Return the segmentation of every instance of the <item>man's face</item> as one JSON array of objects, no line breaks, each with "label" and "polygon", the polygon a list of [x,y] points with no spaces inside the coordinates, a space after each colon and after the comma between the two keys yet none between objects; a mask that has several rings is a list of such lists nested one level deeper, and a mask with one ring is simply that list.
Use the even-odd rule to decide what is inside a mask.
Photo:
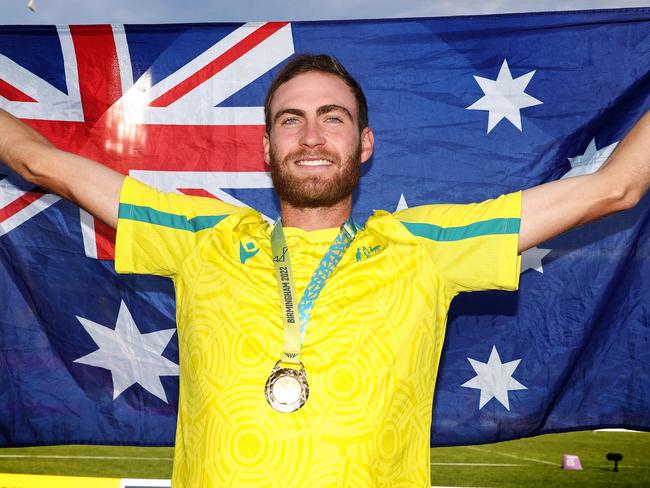
[{"label": "man's face", "polygon": [[271,132],[264,137],[264,148],[265,160],[271,167],[273,181],[280,200],[298,208],[313,207],[328,207],[349,198],[358,181],[360,164],[368,160],[372,152],[373,138],[368,127],[358,134],[356,101],[350,88],[339,77],[321,72],[307,72],[299,75],[280,86],[275,93],[271,105]]}]

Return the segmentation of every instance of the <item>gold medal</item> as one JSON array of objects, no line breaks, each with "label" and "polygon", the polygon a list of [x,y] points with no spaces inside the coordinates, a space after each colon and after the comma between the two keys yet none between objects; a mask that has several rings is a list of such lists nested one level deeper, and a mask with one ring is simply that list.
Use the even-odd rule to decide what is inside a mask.
[{"label": "gold medal", "polygon": [[304,405],[309,395],[309,389],[306,372],[302,363],[300,363],[300,369],[288,368],[281,368],[279,360],[275,365],[265,385],[265,393],[267,401],[271,407],[280,412],[289,413],[297,410]]},{"label": "gold medal", "polygon": [[278,412],[289,413],[300,409],[306,402],[309,395],[309,387],[304,366],[300,360],[300,354],[303,340],[315,301],[328,278],[337,265],[356,234],[357,228],[350,217],[340,229],[337,237],[323,257],[306,288],[296,311],[296,297],[291,264],[286,240],[280,218],[271,233],[271,245],[280,301],[282,305],[284,330],[283,358],[290,359],[284,363],[294,364],[294,367],[282,368],[279,360],[275,365],[265,385],[265,397],[270,406]]}]

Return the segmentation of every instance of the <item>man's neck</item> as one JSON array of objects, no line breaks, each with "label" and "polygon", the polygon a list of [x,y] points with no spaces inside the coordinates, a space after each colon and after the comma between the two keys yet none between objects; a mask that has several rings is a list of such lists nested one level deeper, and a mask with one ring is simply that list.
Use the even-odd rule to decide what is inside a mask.
[{"label": "man's neck", "polygon": [[330,207],[307,208],[299,207],[295,207],[285,202],[281,202],[281,213],[283,226],[288,227],[296,227],[308,231],[330,228],[339,227],[345,223],[351,212],[352,200],[350,196],[349,198]]}]

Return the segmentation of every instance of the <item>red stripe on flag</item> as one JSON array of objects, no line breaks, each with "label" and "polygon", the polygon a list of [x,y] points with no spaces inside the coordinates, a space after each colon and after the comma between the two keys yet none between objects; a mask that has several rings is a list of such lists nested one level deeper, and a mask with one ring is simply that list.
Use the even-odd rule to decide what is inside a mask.
[{"label": "red stripe on flag", "polygon": [[4,221],[16,214],[43,196],[45,194],[41,192],[32,191],[24,194],[4,207],[0,209],[0,222]]},{"label": "red stripe on flag", "polygon": [[50,121],[28,120],[26,122],[56,144],[59,148],[91,158],[127,175],[129,169],[136,170],[183,171],[240,171],[249,172],[270,171],[264,161],[262,140],[265,130],[264,125],[236,126],[211,126],[150,124],[138,126],[139,136],[132,140],[124,142],[120,150],[108,149],[105,143],[112,134],[112,129],[106,126],[103,119],[90,129],[87,124],[76,122],[54,123]]},{"label": "red stripe on flag", "polygon": [[84,117],[87,122],[93,122],[99,119],[122,95],[122,90],[120,72],[113,32],[110,25],[77,25],[70,28],[76,54],[79,78],[80,93],[83,104]]},{"label": "red stripe on flag", "polygon": [[36,102],[36,100],[31,97],[8,83],[1,79],[0,80],[0,95],[10,101],[15,102]]},{"label": "red stripe on flag", "polygon": [[[263,125],[247,126],[203,126],[145,125],[140,127],[143,143],[136,139],[129,148],[125,144],[124,153],[115,153],[106,151],[102,154],[85,154],[105,163],[124,173],[130,170],[193,171],[268,171],[264,159],[262,141],[265,129]],[[89,145],[85,149],[96,149]],[[106,161],[108,156],[112,162]]]},{"label": "red stripe on flag", "polygon": [[287,24],[286,22],[269,22],[259,28],[236,44],[214,60],[180,83],[150,103],[149,106],[154,107],[166,107],[173,103],[210,78],[261,43]]},{"label": "red stripe on flag", "polygon": [[210,197],[208,198],[218,199],[216,196],[204,189],[198,188],[177,188],[179,189],[177,190],[186,195],[195,196]]},{"label": "red stripe on flag", "polygon": [[115,238],[116,234],[115,230],[100,220],[96,218],[94,220],[95,236],[96,242],[97,258],[103,260],[113,260],[115,252]]}]

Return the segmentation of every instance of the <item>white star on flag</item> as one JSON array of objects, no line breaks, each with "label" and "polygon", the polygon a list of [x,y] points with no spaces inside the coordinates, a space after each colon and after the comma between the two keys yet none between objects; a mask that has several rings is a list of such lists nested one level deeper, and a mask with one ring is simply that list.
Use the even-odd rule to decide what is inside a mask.
[{"label": "white star on flag", "polygon": [[404,196],[404,194],[402,193],[399,200],[398,204],[395,211],[397,212],[398,211],[403,210],[409,208]]},{"label": "white star on flag", "polygon": [[532,269],[538,272],[543,274],[543,270],[542,259],[552,251],[552,249],[534,247],[524,251],[521,255],[521,261],[520,274],[522,274],[529,269]]},{"label": "white star on flag", "polygon": [[496,348],[494,344],[491,353],[487,363],[483,363],[470,358],[467,358],[477,375],[460,386],[477,389],[481,390],[480,397],[479,411],[494,397],[509,411],[509,403],[508,392],[512,390],[522,390],[528,388],[520,383],[512,377],[512,375],[522,359],[515,360],[506,363],[502,363]]},{"label": "white star on flag", "polygon": [[484,110],[489,112],[487,134],[505,117],[517,128],[522,131],[520,109],[537,105],[544,103],[543,102],[523,92],[535,73],[535,70],[517,78],[513,79],[506,60],[504,60],[496,80],[492,80],[474,75],[475,79],[484,93],[483,97],[467,108],[469,110]]},{"label": "white star on flag", "polygon": [[595,138],[591,140],[591,141],[583,154],[572,158],[568,158],[572,169],[562,176],[561,180],[570,177],[593,173],[603,165],[612,153],[619,143],[618,141],[611,144],[599,150],[596,147]]},{"label": "white star on flag", "polygon": [[75,362],[106,369],[111,371],[113,383],[113,399],[117,398],[121,393],[134,384],[138,383],[149,392],[167,403],[166,395],[159,376],[179,376],[179,366],[161,355],[176,330],[175,328],[141,334],[125,304],[122,300],[114,330],[108,327],[78,316],[78,320],[99,347],[96,351],[75,360]]}]

